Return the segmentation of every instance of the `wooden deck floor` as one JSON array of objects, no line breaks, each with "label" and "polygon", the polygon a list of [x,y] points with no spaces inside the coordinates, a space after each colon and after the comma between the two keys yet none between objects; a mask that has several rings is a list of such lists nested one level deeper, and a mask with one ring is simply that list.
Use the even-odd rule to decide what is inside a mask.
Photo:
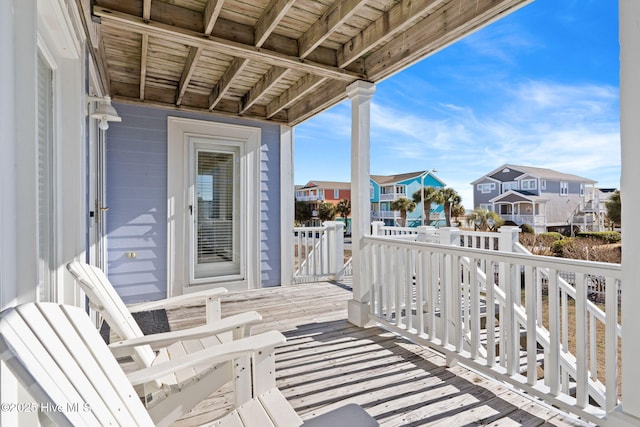
[{"label": "wooden deck floor", "polygon": [[[393,335],[377,327],[357,328],[346,322],[346,306],[351,291],[344,285],[322,282],[230,294],[224,298],[223,316],[253,309],[262,313],[264,321],[252,330],[258,332],[277,328],[289,339],[276,353],[277,384],[297,412],[305,419],[350,402],[359,403],[384,426],[413,426],[432,425],[463,426],[579,426],[586,425],[463,367],[446,368],[444,359],[441,355]],[[229,390],[220,390],[176,423],[180,426],[200,425],[223,415],[230,407]],[[173,328],[196,324],[203,317],[202,308],[187,308],[168,314]]]}]

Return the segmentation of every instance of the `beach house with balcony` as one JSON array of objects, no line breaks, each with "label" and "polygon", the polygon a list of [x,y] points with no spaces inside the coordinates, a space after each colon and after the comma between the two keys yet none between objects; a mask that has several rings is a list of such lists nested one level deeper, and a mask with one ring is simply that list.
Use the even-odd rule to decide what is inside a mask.
[{"label": "beach house with balcony", "polygon": [[504,164],[471,183],[473,185],[474,209],[483,208],[498,213],[505,221],[518,225],[527,224],[533,227],[536,232],[559,231],[570,233],[573,224],[590,225],[597,224],[596,217],[601,217],[602,212],[592,209],[595,193],[595,181],[590,179],[545,168],[508,164]]},{"label": "beach house with balcony", "polygon": [[[381,221],[389,225],[399,225],[400,212],[391,210],[391,202],[403,197],[411,200],[414,193],[425,187],[441,188],[446,185],[431,171],[419,171],[392,175],[371,175],[370,182],[371,220],[376,221]],[[427,218],[423,206],[423,202],[418,202],[414,212],[407,212],[407,226],[414,227],[421,225],[437,225],[444,221],[443,205],[432,204]]]},{"label": "beach house with balcony", "polygon": [[309,181],[305,186],[296,186],[295,195],[295,201],[309,202],[314,219],[317,223],[317,215],[320,203],[329,203],[335,206],[339,204],[341,200],[351,200],[351,184],[348,182],[326,181],[315,181]]},{"label": "beach house with balcony", "polygon": [[[640,193],[633,190],[640,179],[640,120],[640,4],[634,0],[620,0],[620,96],[622,167],[622,265],[571,261],[514,253],[516,230],[465,237],[456,229],[440,229],[435,237],[422,230],[421,240],[371,235],[370,146],[371,104],[376,84],[528,4],[529,0],[365,0],[361,1],[171,0],[8,0],[0,2],[0,80],[3,84],[0,111],[0,310],[38,301],[74,305],[92,313],[85,295],[65,267],[72,260],[90,262],[105,271],[117,294],[129,304],[224,286],[232,291],[222,310],[224,315],[235,310],[263,310],[268,327],[280,329],[295,343],[259,365],[271,368],[286,399],[306,418],[348,401],[358,403],[383,423],[514,424],[526,417],[534,424],[585,425],[554,412],[553,406],[605,427],[640,425],[640,339],[639,324],[640,228],[635,218],[640,208]],[[351,107],[352,274],[348,283],[306,283],[294,286],[293,127],[347,99]],[[0,411],[0,426],[39,425],[36,398],[44,398],[4,350],[0,367],[0,400],[9,410]],[[588,303],[587,285],[594,277],[606,284],[606,316]],[[596,366],[591,335],[606,334],[606,370]],[[566,306],[576,308],[576,349],[566,344]],[[548,285],[549,316],[537,316],[541,280]],[[544,406],[493,381],[497,378],[546,402]],[[527,335],[526,376],[520,368],[523,330]],[[75,408],[93,408],[90,400],[68,402]],[[564,269],[577,279],[572,286],[559,276]],[[459,246],[463,241],[488,240],[473,248]],[[486,324],[500,336],[479,333]],[[34,350],[32,360],[47,354]],[[543,366],[545,379],[536,377]]]}]

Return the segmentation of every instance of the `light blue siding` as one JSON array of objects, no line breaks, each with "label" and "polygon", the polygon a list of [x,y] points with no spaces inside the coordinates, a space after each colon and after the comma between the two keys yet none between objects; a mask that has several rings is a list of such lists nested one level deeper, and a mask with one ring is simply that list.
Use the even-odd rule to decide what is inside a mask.
[{"label": "light blue siding", "polygon": [[[213,116],[113,103],[122,119],[122,123],[112,123],[107,133],[106,150],[107,221],[107,239],[108,275],[117,291],[127,303],[166,298],[167,277],[167,117],[174,116],[251,126],[261,128],[261,171],[260,175],[261,215],[260,249],[261,253],[261,286],[276,286],[280,284],[280,161],[280,125],[218,117],[212,120]],[[137,251],[137,259],[131,259],[126,257],[126,251]]]}]

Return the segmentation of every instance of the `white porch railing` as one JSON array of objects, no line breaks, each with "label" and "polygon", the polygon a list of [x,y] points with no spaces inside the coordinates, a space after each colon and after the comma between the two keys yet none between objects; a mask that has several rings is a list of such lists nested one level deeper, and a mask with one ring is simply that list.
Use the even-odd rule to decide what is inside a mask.
[{"label": "white porch railing", "polygon": [[299,283],[315,281],[327,278],[338,280],[344,275],[344,222],[326,221],[322,227],[294,227],[294,282]]},{"label": "white porch railing", "polygon": [[[618,324],[621,269],[619,265],[539,256],[513,251],[523,249],[517,242],[517,228],[505,227],[501,233],[462,232],[451,228],[421,233],[394,235],[380,226],[375,233],[384,230],[385,236],[364,237],[363,283],[370,287],[370,318],[401,334],[445,353],[450,362],[457,360],[514,385],[553,404],[599,424],[606,424],[605,416],[618,405],[618,354],[622,327]],[[606,290],[606,305],[604,311],[588,300],[590,284],[596,276]],[[567,274],[573,275],[575,282],[571,285],[561,277]],[[437,237],[441,245],[415,240],[432,240]],[[604,342],[604,350],[598,348]]]}]

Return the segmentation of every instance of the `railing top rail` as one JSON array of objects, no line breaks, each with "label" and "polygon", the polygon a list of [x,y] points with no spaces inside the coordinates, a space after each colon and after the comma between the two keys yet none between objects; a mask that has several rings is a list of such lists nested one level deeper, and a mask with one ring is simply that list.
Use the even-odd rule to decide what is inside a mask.
[{"label": "railing top rail", "polygon": [[604,275],[613,277],[617,279],[621,278],[621,264],[559,258],[539,255],[530,255],[501,251],[489,251],[481,249],[460,247],[436,243],[399,240],[392,237],[380,236],[367,236],[363,239],[365,243],[376,243],[396,246],[410,249],[415,248],[440,252],[452,255],[458,255],[484,259],[496,262],[511,262],[509,263],[530,266],[539,266],[542,264],[548,268],[553,268],[559,270],[574,271],[589,274],[596,270],[600,272]]}]

